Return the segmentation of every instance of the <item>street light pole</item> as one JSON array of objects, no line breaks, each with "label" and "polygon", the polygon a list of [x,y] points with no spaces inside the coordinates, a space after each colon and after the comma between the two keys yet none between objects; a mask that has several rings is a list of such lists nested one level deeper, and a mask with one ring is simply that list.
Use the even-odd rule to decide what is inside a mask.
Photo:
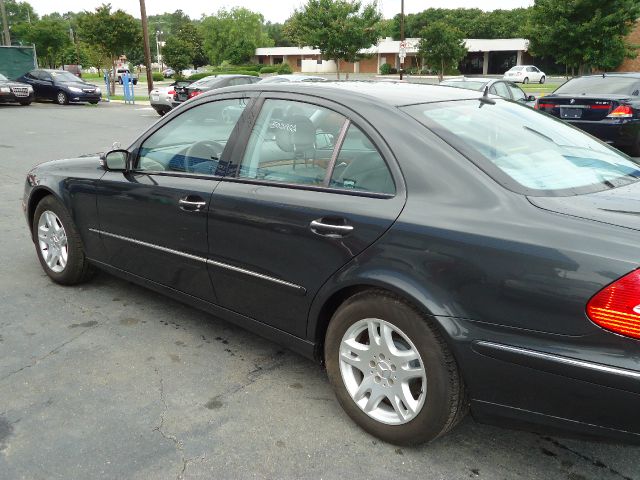
[{"label": "street light pole", "polygon": [[4,0],[0,0],[0,12],[2,16],[3,27],[4,39],[4,44],[7,46],[11,46],[11,41],[8,23],[7,16],[5,8]]},{"label": "street light pole", "polygon": [[[401,44],[404,44],[405,39],[404,28],[404,0],[401,0],[401,23],[400,28]],[[403,78],[404,57],[401,57],[400,70],[400,80],[404,79]]]},{"label": "street light pole", "polygon": [[153,78],[151,68],[151,57],[149,41],[148,34],[148,28],[146,11],[145,0],[140,0],[141,19],[142,25],[142,30],[145,62],[147,81],[148,88],[148,92],[152,92],[150,91],[153,90]]}]

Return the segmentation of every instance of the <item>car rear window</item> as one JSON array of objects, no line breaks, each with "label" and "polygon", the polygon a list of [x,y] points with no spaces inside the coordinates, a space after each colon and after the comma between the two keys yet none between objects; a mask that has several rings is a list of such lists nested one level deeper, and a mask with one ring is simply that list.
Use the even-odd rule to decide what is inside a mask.
[{"label": "car rear window", "polygon": [[556,89],[554,93],[563,94],[607,94],[630,95],[636,96],[640,94],[640,79],[631,77],[601,76],[594,76],[592,77],[581,77],[572,79]]},{"label": "car rear window", "polygon": [[402,107],[408,113],[446,141],[504,186],[519,193],[548,196],[566,196],[605,190],[637,181],[640,177],[640,164],[627,156],[577,129],[551,117],[526,107],[507,101],[496,99],[494,105],[474,100],[430,103]]}]

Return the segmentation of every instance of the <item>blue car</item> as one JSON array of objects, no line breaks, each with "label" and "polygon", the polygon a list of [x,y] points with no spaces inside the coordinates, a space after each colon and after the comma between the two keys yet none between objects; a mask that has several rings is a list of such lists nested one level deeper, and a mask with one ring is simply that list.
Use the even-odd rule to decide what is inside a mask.
[{"label": "blue car", "polygon": [[86,82],[69,72],[60,70],[39,69],[35,69],[18,78],[17,81],[31,85],[35,93],[36,99],[43,99],[52,100],[61,105],[65,105],[71,102],[87,102],[93,104],[97,104],[101,98],[101,89],[95,85]]}]

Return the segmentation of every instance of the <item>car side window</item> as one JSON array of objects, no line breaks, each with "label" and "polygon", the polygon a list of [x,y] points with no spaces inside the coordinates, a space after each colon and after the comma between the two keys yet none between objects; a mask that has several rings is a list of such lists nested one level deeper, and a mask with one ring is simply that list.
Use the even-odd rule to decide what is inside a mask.
[{"label": "car side window", "polygon": [[247,98],[214,101],[193,107],[164,125],[145,140],[141,147],[136,168],[140,171],[167,171],[214,175],[224,167],[221,158],[226,145],[247,103]]},{"label": "car side window", "polygon": [[346,121],[345,117],[331,110],[312,104],[295,101],[267,99],[264,103],[250,136],[238,173],[239,178],[262,180],[293,184],[323,186],[338,135]]},{"label": "car side window", "polygon": [[388,194],[395,194],[395,187],[393,178],[384,159],[370,140],[357,126],[351,124],[348,129],[334,167],[330,182],[330,187]]},{"label": "car side window", "polygon": [[507,85],[515,101],[523,101],[527,99],[526,95],[520,88],[513,84],[509,83]]},{"label": "car side window", "polygon": [[509,99],[510,95],[508,90],[504,82],[497,82],[492,85],[490,92],[498,95],[505,98]]}]

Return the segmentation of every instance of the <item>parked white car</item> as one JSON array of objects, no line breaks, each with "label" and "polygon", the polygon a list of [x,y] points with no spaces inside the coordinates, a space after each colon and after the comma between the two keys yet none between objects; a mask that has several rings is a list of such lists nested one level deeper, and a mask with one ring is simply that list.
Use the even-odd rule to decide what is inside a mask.
[{"label": "parked white car", "polygon": [[531,65],[521,65],[519,66],[514,66],[504,74],[503,79],[518,83],[526,84],[532,82],[538,82],[541,84],[545,83],[546,77],[545,73],[540,70],[536,67]]}]

